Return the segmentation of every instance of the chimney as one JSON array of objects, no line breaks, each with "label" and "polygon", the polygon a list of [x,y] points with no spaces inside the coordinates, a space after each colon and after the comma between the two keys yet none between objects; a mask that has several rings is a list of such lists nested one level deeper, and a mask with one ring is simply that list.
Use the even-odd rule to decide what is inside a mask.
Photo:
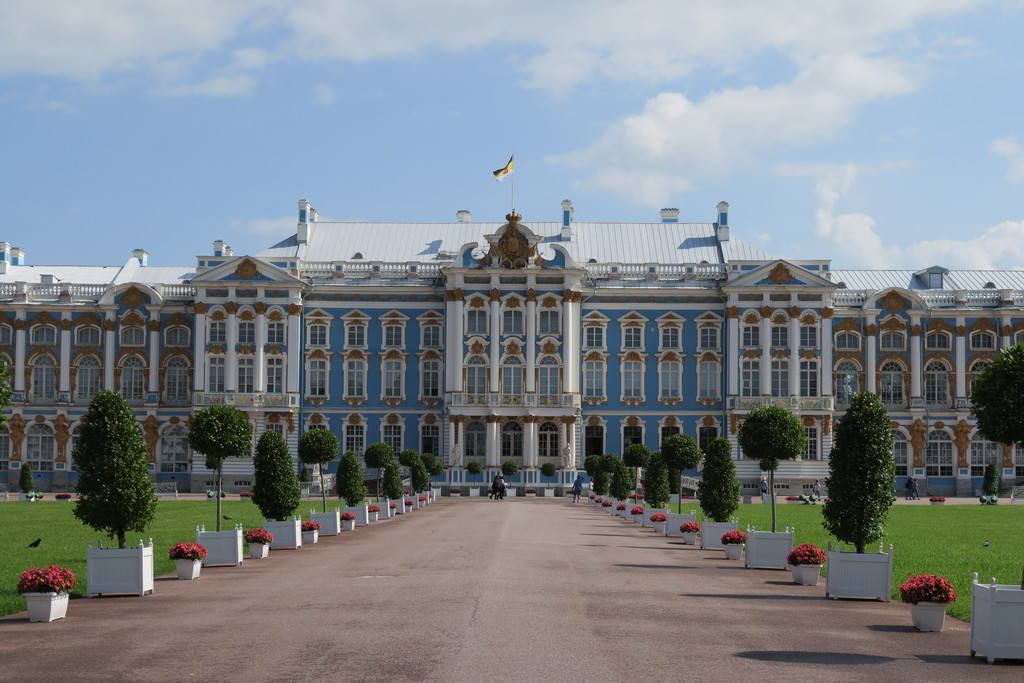
[{"label": "chimney", "polygon": [[8,272],[8,268],[11,264],[11,248],[9,243],[5,242],[0,242],[0,274],[4,274]]},{"label": "chimney", "polygon": [[233,256],[233,251],[230,246],[226,244],[223,240],[218,240],[213,243],[214,256],[219,257],[226,257]]},{"label": "chimney", "polygon": [[574,209],[571,200],[566,199],[561,202],[562,216],[562,224],[560,236],[560,240],[567,241],[571,240],[572,235],[571,230],[571,224],[574,217]]},{"label": "chimney", "polygon": [[137,259],[142,266],[148,266],[148,252],[143,249],[134,249],[133,252],[133,257]]},{"label": "chimney", "polygon": [[729,241],[729,235],[728,214],[729,204],[723,200],[717,206],[718,220],[716,224],[716,234],[719,242],[724,242]]},{"label": "chimney", "polygon": [[456,212],[456,218],[457,222],[464,223],[471,222],[472,218],[471,211],[463,209]]},{"label": "chimney", "polygon": [[307,243],[309,236],[309,223],[316,221],[317,214],[308,201],[304,197],[298,201],[298,223],[296,236],[298,244],[303,244]]},{"label": "chimney", "polygon": [[25,265],[25,250],[16,247],[11,249],[11,265]]},{"label": "chimney", "polygon": [[676,208],[663,208],[660,212],[660,218],[662,223],[679,223],[680,210]]}]

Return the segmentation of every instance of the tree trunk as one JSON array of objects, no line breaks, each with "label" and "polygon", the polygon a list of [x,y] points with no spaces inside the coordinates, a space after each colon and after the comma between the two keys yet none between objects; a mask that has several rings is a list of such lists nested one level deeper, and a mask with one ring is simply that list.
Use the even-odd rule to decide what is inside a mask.
[{"label": "tree trunk", "polygon": [[769,494],[771,497],[771,518],[772,526],[771,531],[776,532],[777,519],[776,516],[776,499],[774,485],[774,470],[769,470]]},{"label": "tree trunk", "polygon": [[222,511],[221,499],[222,481],[222,467],[218,467],[217,473],[216,510],[216,531],[221,531]]},{"label": "tree trunk", "polygon": [[321,487],[322,500],[323,504],[323,512],[326,513],[327,512],[326,507],[327,496],[324,484],[323,469],[323,465],[320,465],[319,471],[319,475]]},{"label": "tree trunk", "polygon": [[125,531],[121,530],[117,532],[118,546],[119,549],[126,549],[126,536]]}]

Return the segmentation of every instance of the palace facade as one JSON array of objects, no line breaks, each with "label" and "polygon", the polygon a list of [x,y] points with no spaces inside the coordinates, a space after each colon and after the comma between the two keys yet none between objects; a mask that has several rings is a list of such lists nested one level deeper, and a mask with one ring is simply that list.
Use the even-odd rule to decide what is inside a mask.
[{"label": "palace facade", "polygon": [[[969,409],[972,379],[1006,346],[1024,341],[1024,271],[957,271],[935,266],[916,271],[833,270],[830,260],[797,261],[774,258],[731,233],[728,203],[717,205],[714,222],[681,222],[678,209],[663,209],[658,222],[630,223],[577,222],[568,199],[561,205],[561,220],[534,223],[512,213],[502,222],[474,222],[467,210],[448,223],[320,222],[307,200],[299,200],[296,233],[255,255],[237,255],[221,240],[192,267],[149,266],[147,252],[137,249],[123,266],[29,266],[23,251],[0,242],[0,355],[10,366],[13,395],[7,428],[0,436],[0,482],[16,483],[22,463],[31,464],[39,490],[67,490],[74,486],[73,444],[90,399],[100,388],[120,391],[136,409],[156,482],[175,482],[180,490],[205,490],[213,478],[187,444],[190,415],[208,405],[231,404],[250,415],[258,434],[277,429],[293,448],[305,429],[330,428],[356,454],[376,441],[437,454],[446,465],[443,484],[465,484],[467,462],[478,460],[490,471],[509,459],[521,467],[512,483],[561,486],[572,480],[587,454],[619,451],[638,441],[655,451],[665,436],[684,431],[703,444],[722,435],[734,442],[744,414],[761,405],[781,405],[800,417],[809,439],[801,460],[784,463],[775,476],[780,494],[799,494],[827,475],[833,425],[856,390],[874,391],[890,410],[898,483],[914,474],[930,493],[973,495],[989,462],[999,465],[1004,481],[1024,477],[1024,451],[978,437]],[[252,486],[252,459],[240,457],[225,464],[225,488],[242,491]],[[755,491],[761,472],[734,446],[738,474],[748,494]],[[538,468],[548,461],[560,468],[554,482],[544,482]]]}]

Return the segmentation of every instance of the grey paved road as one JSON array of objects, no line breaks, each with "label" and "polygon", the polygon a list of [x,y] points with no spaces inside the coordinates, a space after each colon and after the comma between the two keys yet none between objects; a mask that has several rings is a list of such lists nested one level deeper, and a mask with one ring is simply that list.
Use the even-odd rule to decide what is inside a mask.
[{"label": "grey paved road", "polygon": [[247,561],[240,567],[206,568],[195,582],[158,577],[153,596],[72,600],[67,619],[48,624],[29,624],[24,613],[0,619],[0,680],[247,681],[513,680],[608,681],[747,681],[1022,680],[1024,669],[1019,663],[988,664],[969,657],[968,625],[948,618],[945,632],[920,634],[912,628],[906,605],[823,598],[824,587],[796,587],[782,570],[746,570],[717,551],[701,551],[601,512],[589,505],[561,500],[519,499],[498,503],[483,499],[444,499],[424,509],[294,551],[273,551],[266,561]]}]

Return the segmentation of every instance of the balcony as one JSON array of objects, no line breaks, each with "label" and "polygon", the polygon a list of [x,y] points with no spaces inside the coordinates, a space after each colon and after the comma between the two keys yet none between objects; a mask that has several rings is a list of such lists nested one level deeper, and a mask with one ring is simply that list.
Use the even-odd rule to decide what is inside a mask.
[{"label": "balcony", "polygon": [[194,392],[193,397],[193,405],[201,406],[229,405],[239,407],[277,407],[294,408],[299,406],[298,396],[294,394],[237,393],[233,392]]},{"label": "balcony", "polygon": [[833,397],[768,397],[762,396],[760,397],[735,397],[734,408],[738,410],[751,410],[766,406],[777,406],[792,411],[833,411]]},{"label": "balcony", "polygon": [[450,395],[448,405],[452,407],[471,407],[475,406],[486,407],[549,407],[580,408],[580,396],[573,394],[514,394],[492,393],[477,394],[463,393],[454,393]]}]

